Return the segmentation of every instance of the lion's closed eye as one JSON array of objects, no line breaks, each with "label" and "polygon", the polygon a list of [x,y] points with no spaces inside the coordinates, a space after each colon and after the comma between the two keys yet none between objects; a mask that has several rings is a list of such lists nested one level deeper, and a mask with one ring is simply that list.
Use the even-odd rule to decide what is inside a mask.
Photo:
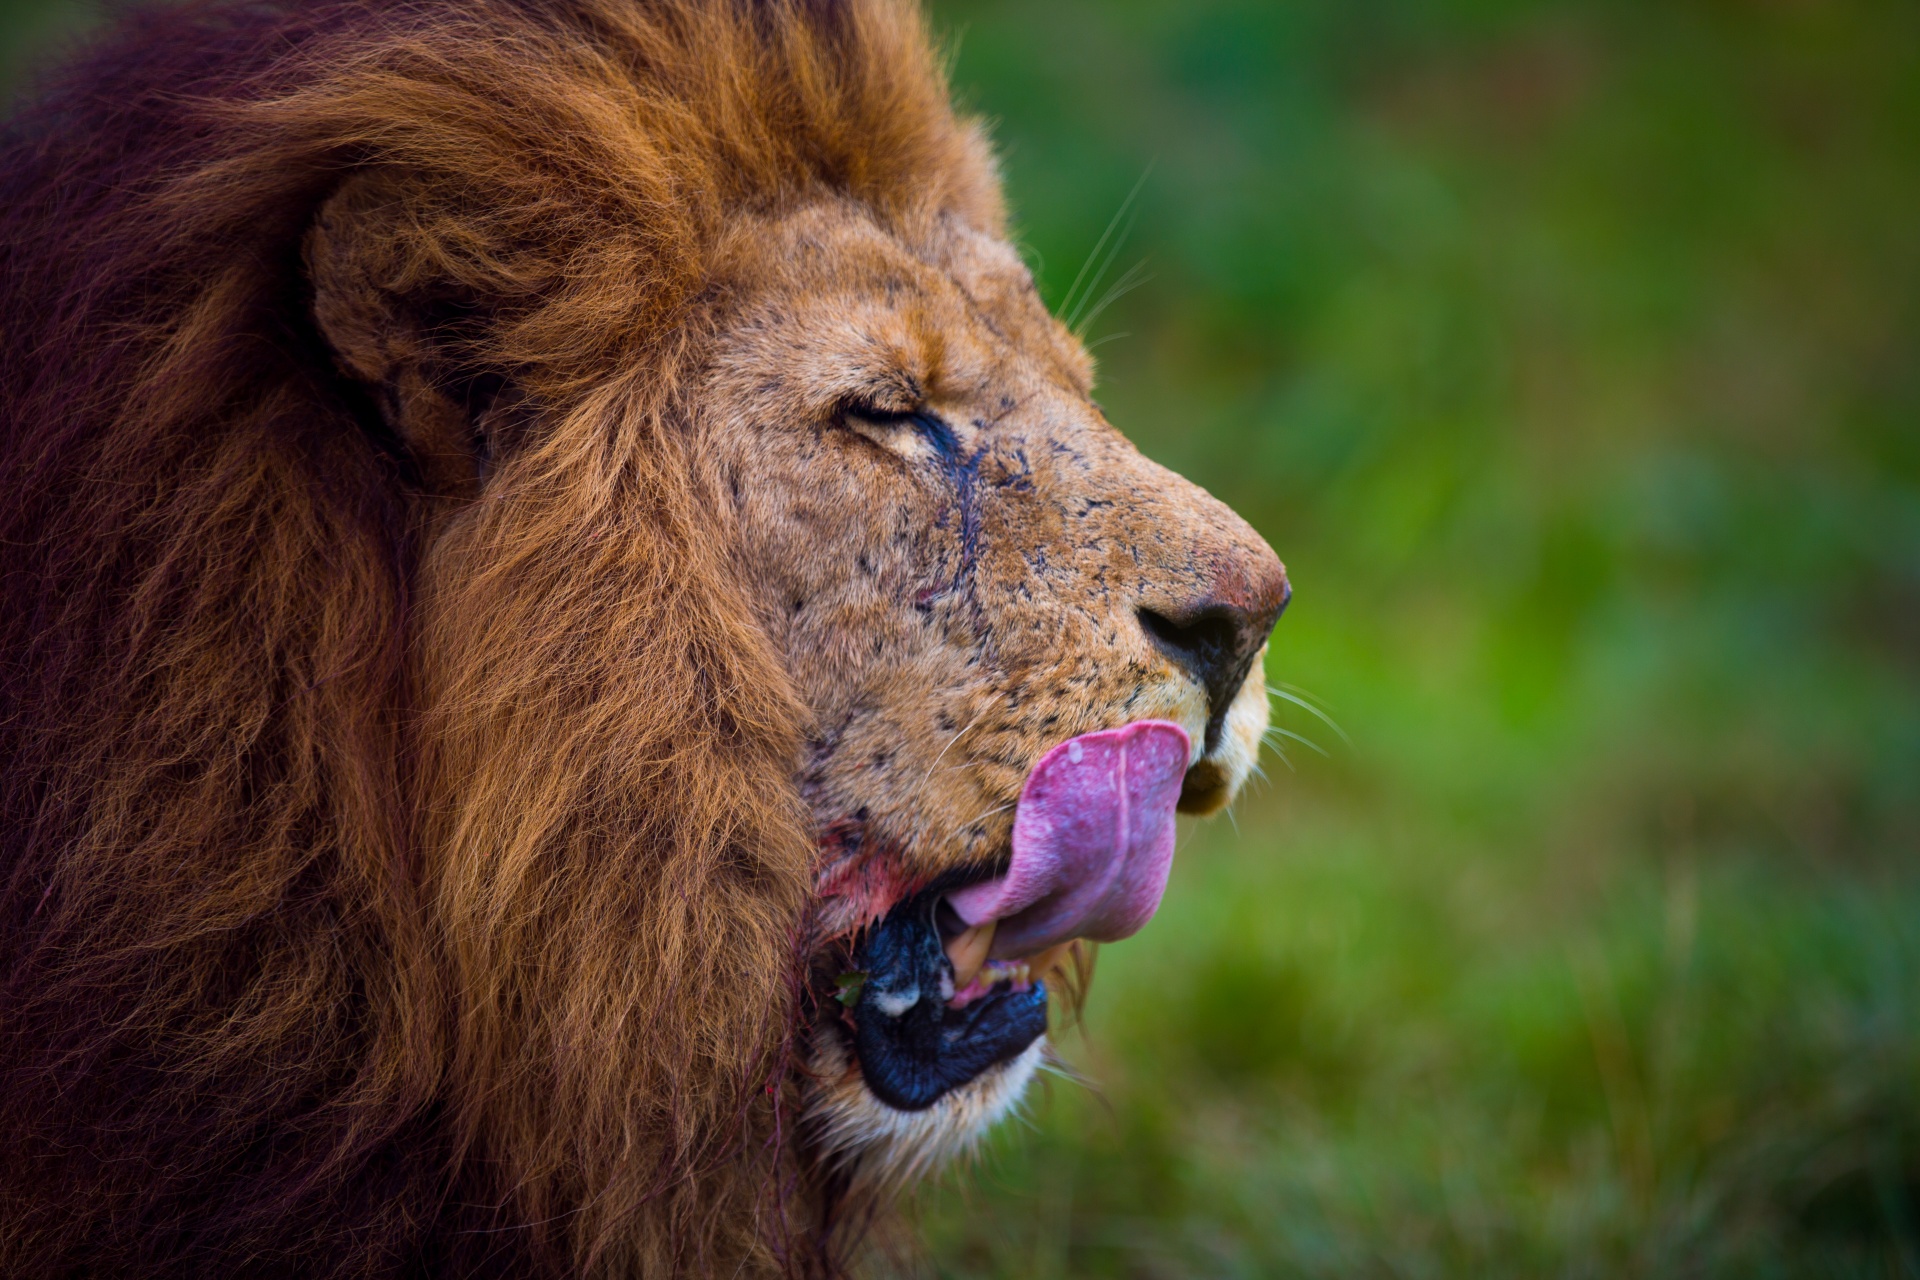
[{"label": "lion's closed eye", "polygon": [[952,464],[963,455],[962,445],[955,431],[944,419],[927,409],[895,410],[868,404],[855,403],[842,409],[836,419],[837,425],[858,438],[904,457]]}]

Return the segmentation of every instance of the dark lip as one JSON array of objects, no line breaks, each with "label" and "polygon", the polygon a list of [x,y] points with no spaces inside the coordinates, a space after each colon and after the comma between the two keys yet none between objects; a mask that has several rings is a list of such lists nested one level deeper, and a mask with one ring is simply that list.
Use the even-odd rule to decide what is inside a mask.
[{"label": "dark lip", "polygon": [[857,937],[850,957],[859,986],[844,1016],[867,1088],[882,1102],[901,1111],[922,1111],[993,1067],[1019,1056],[1046,1030],[1048,994],[1044,983],[999,987],[955,1010],[948,1003],[954,989],[952,968],[945,955],[938,911],[946,892],[983,878],[977,870],[959,873],[902,903]]}]

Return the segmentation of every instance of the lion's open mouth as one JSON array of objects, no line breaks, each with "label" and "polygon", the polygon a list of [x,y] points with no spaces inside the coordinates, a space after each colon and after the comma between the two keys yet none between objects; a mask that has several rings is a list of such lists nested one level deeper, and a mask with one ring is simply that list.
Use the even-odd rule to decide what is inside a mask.
[{"label": "lion's open mouth", "polygon": [[839,979],[862,1076],[876,1098],[900,1110],[923,1110],[982,1073],[1023,1053],[1047,1028],[1046,978],[1074,939],[1114,941],[1136,932],[1154,913],[1166,885],[1174,844],[1173,816],[1189,761],[1190,739],[1181,727],[1165,721],[1143,721],[1075,737],[1049,751],[1031,770],[1018,801],[1006,874],[950,891],[924,891],[897,906],[856,941],[850,970]]},{"label": "lion's open mouth", "polygon": [[940,923],[950,910],[938,895],[923,895],[901,905],[866,933],[855,953],[857,986],[850,984],[855,1051],[868,1088],[884,1103],[902,1110],[922,1110],[994,1065],[1015,1058],[1046,1030],[1048,997],[1044,982],[1016,978],[988,985],[976,978],[962,982],[948,955]]}]

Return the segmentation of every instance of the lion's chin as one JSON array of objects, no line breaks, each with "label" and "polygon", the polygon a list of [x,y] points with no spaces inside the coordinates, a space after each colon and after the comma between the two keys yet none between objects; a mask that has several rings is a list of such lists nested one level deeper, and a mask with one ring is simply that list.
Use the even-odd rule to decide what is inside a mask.
[{"label": "lion's chin", "polygon": [[987,1069],[927,1107],[909,1112],[885,1104],[868,1088],[848,1043],[835,1026],[818,1028],[807,1123],[820,1151],[865,1190],[885,1194],[900,1191],[952,1160],[969,1153],[998,1121],[1015,1109],[1049,1052],[1044,1034],[1016,1056]]}]

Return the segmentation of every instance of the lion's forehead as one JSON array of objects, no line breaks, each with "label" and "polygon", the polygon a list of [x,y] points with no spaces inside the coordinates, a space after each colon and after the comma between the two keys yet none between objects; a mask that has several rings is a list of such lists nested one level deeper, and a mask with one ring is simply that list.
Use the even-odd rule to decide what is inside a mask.
[{"label": "lion's forehead", "polygon": [[1092,366],[1079,342],[1049,314],[1018,251],[1005,241],[949,216],[883,228],[868,210],[838,202],[824,202],[758,225],[754,233],[735,236],[724,273],[740,317],[728,354],[756,361],[770,379],[829,381],[852,360],[893,363],[911,376],[924,393],[980,398],[1014,380],[1041,381],[1080,401],[1091,388]]}]

